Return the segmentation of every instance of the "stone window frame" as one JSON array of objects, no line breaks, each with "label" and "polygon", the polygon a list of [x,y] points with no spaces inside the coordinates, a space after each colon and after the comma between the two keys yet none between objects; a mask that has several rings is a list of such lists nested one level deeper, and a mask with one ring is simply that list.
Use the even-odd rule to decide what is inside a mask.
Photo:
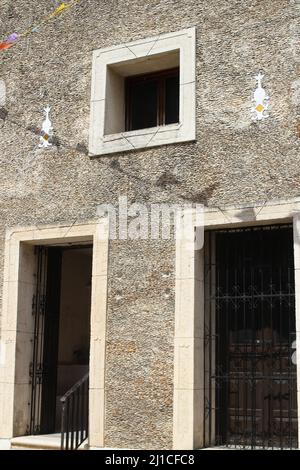
[{"label": "stone window frame", "polygon": [[[204,327],[205,305],[205,287],[204,262],[206,250],[205,237],[202,249],[195,251],[187,248],[183,237],[177,236],[176,241],[175,294],[175,324],[174,347],[174,388],[173,411],[173,450],[199,449],[207,447],[207,436],[204,432],[206,417],[204,412],[205,394],[204,369],[204,354],[205,334]],[[222,210],[207,208],[204,213],[204,230],[210,230],[260,225],[269,225],[281,223],[292,223],[293,230],[295,288],[296,343],[297,361],[298,424],[300,422],[300,277],[300,198],[270,202],[263,205],[243,205],[229,206]],[[193,231],[197,228],[197,218],[195,212]],[[300,449],[300,425],[298,425],[298,440]]]},{"label": "stone window frame", "polygon": [[[90,125],[89,146],[89,156],[96,156],[119,152],[152,147],[162,145],[196,140],[196,27],[130,42],[111,47],[98,49],[93,52]],[[153,61],[157,61],[166,58],[175,51],[179,51],[180,81],[180,116],[179,123],[132,131],[105,133],[107,118],[107,90],[110,86],[108,72],[113,67],[127,67],[127,71],[133,65],[139,64],[141,72],[151,71],[149,64]],[[120,96],[115,99],[125,99]]]}]

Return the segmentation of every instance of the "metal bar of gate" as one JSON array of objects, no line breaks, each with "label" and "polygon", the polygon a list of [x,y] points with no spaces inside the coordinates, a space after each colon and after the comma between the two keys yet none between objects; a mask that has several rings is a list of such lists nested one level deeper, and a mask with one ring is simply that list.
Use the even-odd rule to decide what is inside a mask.
[{"label": "metal bar of gate", "polygon": [[[293,256],[293,241],[291,225],[260,227],[229,230],[222,230],[215,232],[216,274],[214,292],[211,287],[207,290],[211,305],[215,301],[215,345],[212,340],[213,307],[206,307],[209,317],[207,322],[208,330],[209,347],[205,349],[205,357],[209,354],[209,367],[210,381],[208,391],[210,419],[215,420],[216,443],[243,448],[297,448],[297,433],[296,424],[297,408],[296,397],[297,389],[295,364],[292,363],[292,347],[295,328],[295,300]],[[212,233],[208,237],[209,254],[206,269],[207,282],[212,283]],[[213,425],[212,420],[209,424],[209,442],[211,445]],[[213,348],[215,348],[216,366],[214,372],[212,366]],[[213,393],[215,396],[215,413],[212,412]]]}]

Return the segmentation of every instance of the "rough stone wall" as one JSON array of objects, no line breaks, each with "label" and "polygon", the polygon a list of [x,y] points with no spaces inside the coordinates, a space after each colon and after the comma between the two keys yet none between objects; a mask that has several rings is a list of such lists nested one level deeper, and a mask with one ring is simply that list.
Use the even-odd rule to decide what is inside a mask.
[{"label": "rough stone wall", "polygon": [[[92,219],[96,217],[96,205],[106,202],[115,203],[120,195],[127,195],[130,202],[174,202],[190,201],[221,206],[226,203],[251,202],[298,196],[300,187],[298,122],[299,116],[299,0],[110,0],[82,0],[81,4],[45,25],[11,49],[0,55],[0,79],[5,80],[7,91],[6,107],[9,118],[21,124],[0,121],[0,217],[2,238],[6,227]],[[109,284],[105,443],[110,447],[170,448],[172,444],[174,294],[174,244],[169,242],[119,241],[111,244],[109,267]],[[24,130],[27,126],[41,126],[41,108],[50,103],[56,135],[62,143],[74,147],[79,143],[88,144],[92,50],[158,34],[174,31],[195,25],[197,29],[197,142],[180,145],[172,145],[91,159],[85,155],[62,147],[47,152],[37,151],[38,136]],[[27,29],[35,20],[53,11],[57,2],[46,0],[1,0],[0,31],[3,35]],[[251,121],[251,99],[255,84],[254,77],[260,69],[265,73],[264,85],[271,98],[270,118],[258,124]]]}]

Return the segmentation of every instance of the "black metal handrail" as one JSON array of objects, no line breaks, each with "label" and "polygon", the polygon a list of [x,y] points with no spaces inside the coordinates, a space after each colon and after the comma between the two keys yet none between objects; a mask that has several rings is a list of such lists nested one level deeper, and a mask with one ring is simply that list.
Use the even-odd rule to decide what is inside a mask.
[{"label": "black metal handrail", "polygon": [[61,404],[61,450],[76,450],[82,443],[82,442],[88,438],[88,420],[89,398],[89,373],[88,373],[80,380],[68,391],[65,394],[60,400]]}]

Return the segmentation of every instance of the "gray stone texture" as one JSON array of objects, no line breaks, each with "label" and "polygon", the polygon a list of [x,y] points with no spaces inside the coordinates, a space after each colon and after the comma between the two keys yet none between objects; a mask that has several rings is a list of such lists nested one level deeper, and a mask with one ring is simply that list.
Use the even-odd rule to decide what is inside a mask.
[{"label": "gray stone texture", "polygon": [[[1,253],[5,228],[22,225],[83,221],[96,218],[96,205],[107,202],[115,203],[120,195],[127,195],[130,202],[197,202],[220,207],[228,203],[263,202],[267,199],[288,198],[300,195],[299,145],[300,84],[299,41],[299,2],[286,0],[139,0],[123,1],[83,0],[78,6],[45,24],[8,51],[0,53],[0,79],[5,80],[7,91],[6,108],[9,114],[6,122],[0,121],[0,182]],[[172,448],[174,289],[175,246],[171,241],[116,241],[110,243],[107,349],[105,445],[111,447],[148,448]],[[74,149],[78,143],[88,145],[92,50],[182,29],[197,26],[197,142],[179,145],[171,145],[92,159]],[[53,11],[57,2],[46,0],[1,0],[0,31],[3,35],[25,30],[38,19]],[[37,150],[38,136],[24,129],[29,126],[40,127],[43,117],[40,110],[48,104],[52,107],[51,116],[56,136],[63,145],[48,152]],[[258,124],[251,119],[252,96],[256,83],[254,77],[260,69],[265,73],[264,85],[271,99],[270,118]],[[3,254],[0,259],[0,274],[3,266]]]}]

